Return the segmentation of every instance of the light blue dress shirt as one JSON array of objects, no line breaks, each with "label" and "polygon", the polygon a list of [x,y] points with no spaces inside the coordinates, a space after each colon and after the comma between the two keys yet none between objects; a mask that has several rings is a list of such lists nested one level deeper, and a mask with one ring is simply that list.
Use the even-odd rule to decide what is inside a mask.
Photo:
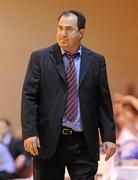
[{"label": "light blue dress shirt", "polygon": [[[65,117],[64,116],[62,125],[70,128],[74,130],[75,131],[83,131],[82,123],[81,123],[80,108],[80,103],[78,98],[78,113],[76,118],[73,122],[69,120]],[[80,54],[80,56],[78,56],[75,58],[74,58],[73,62],[74,60],[75,69],[76,67],[77,82],[77,86],[79,89],[79,80],[80,70],[81,56],[82,52],[81,49],[81,45],[80,48],[76,53],[79,52]],[[63,55],[63,59],[65,70],[66,72],[68,63],[67,61],[67,57]],[[62,48],[61,50],[62,54],[66,53]],[[79,96],[78,97],[79,99]]]}]

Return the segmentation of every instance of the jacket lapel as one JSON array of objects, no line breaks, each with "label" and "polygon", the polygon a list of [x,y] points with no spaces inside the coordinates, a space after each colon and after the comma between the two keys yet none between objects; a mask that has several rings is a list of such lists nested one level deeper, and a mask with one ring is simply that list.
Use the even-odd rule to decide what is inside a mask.
[{"label": "jacket lapel", "polygon": [[55,64],[55,68],[56,68],[59,75],[64,81],[65,83],[66,81],[66,74],[64,66],[63,59],[60,48],[58,45],[59,44],[56,44],[52,46],[50,53],[50,57],[53,62],[54,66]]},{"label": "jacket lapel", "polygon": [[79,87],[80,87],[83,81],[89,67],[90,61],[89,59],[90,55],[89,57],[89,52],[83,45],[82,48],[82,54],[80,68],[80,74],[79,83]]}]

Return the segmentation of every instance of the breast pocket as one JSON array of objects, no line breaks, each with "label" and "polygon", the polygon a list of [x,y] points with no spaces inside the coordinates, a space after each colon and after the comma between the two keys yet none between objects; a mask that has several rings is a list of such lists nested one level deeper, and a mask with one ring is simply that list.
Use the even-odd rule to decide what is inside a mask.
[{"label": "breast pocket", "polygon": [[98,79],[98,77],[97,73],[93,70],[94,71],[88,71],[86,74],[85,80],[88,81],[94,81]]}]

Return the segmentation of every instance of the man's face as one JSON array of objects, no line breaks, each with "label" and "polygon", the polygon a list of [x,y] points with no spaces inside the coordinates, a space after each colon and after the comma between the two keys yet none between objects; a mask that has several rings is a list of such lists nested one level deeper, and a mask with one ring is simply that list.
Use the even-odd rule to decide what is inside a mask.
[{"label": "man's face", "polygon": [[76,51],[79,48],[81,39],[84,33],[84,29],[79,30],[77,24],[77,16],[73,14],[71,14],[67,16],[62,16],[60,19],[58,23],[57,32],[57,41],[60,47],[64,49],[64,50],[72,53]]}]

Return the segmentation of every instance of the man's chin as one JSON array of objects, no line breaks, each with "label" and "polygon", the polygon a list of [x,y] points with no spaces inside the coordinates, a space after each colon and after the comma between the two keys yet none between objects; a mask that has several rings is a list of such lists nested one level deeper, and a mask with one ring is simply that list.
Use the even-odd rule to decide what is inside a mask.
[{"label": "man's chin", "polygon": [[68,50],[68,46],[64,44],[60,44],[60,47],[65,50]]},{"label": "man's chin", "polygon": [[66,47],[69,46],[65,43],[61,43],[61,47]]}]

